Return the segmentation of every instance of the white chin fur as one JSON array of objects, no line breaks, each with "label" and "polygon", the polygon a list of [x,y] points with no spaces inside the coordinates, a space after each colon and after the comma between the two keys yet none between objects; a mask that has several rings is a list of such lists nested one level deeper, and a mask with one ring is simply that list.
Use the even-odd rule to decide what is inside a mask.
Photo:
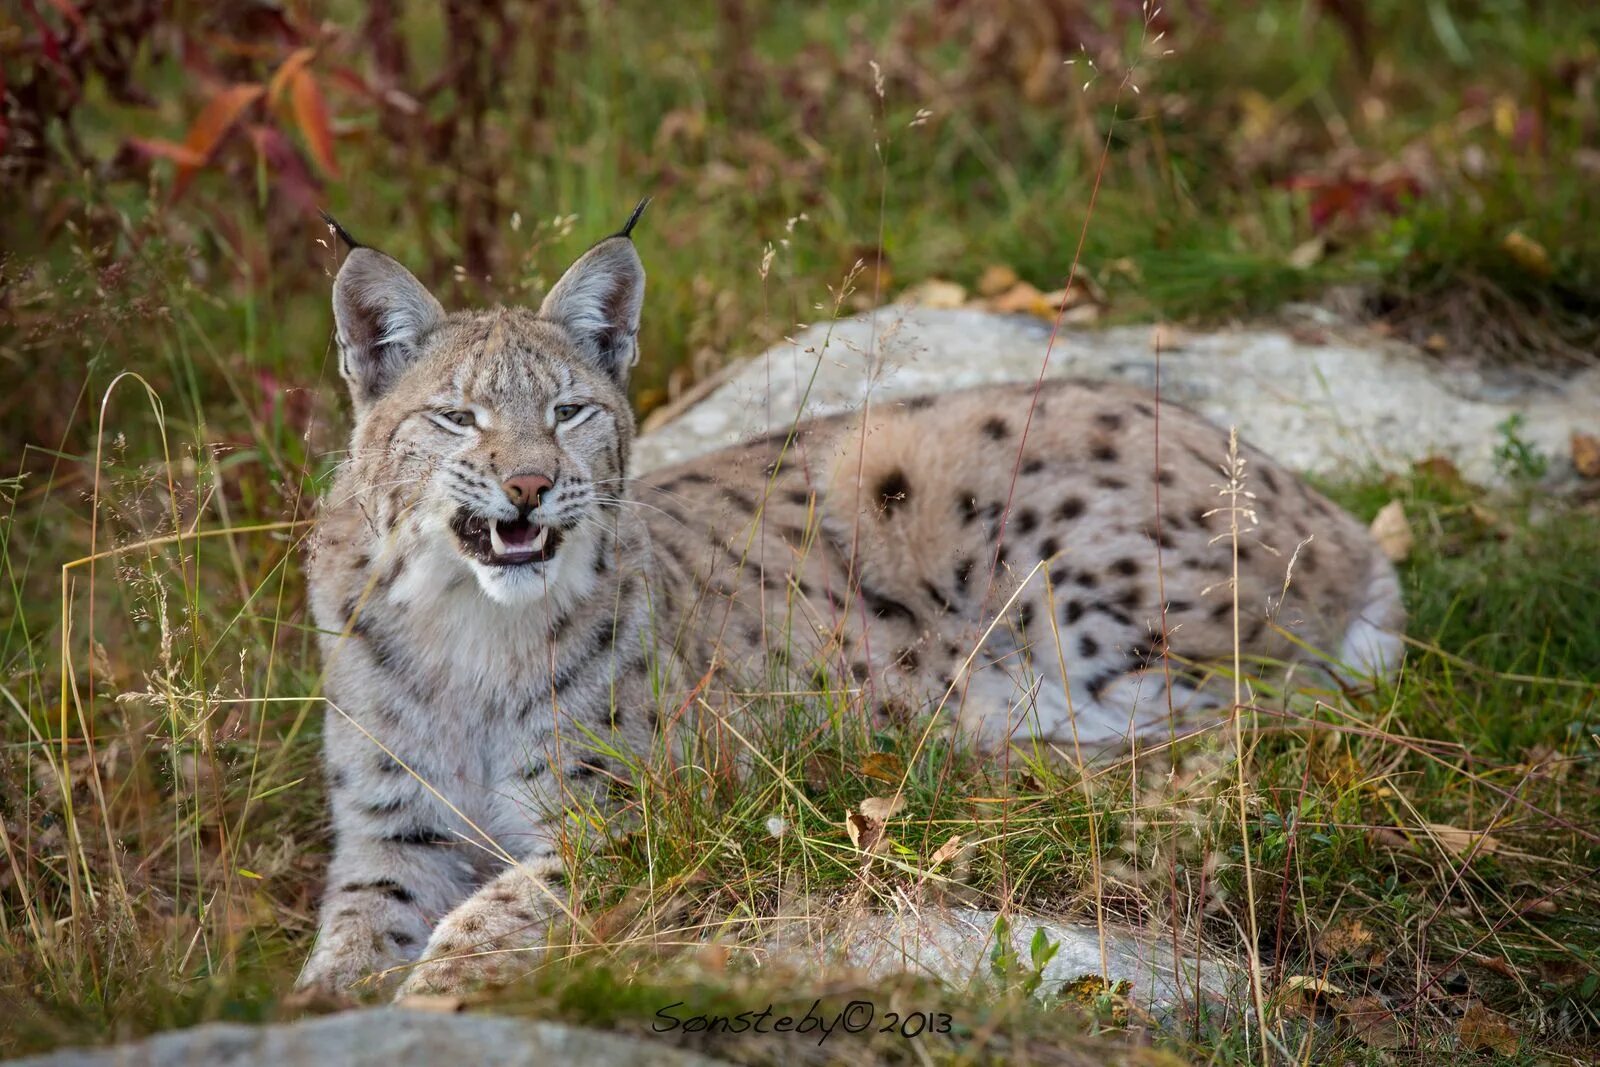
[{"label": "white chin fur", "polygon": [[466,560],[484,595],[498,604],[510,606],[526,605],[549,600],[553,610],[566,610],[571,604],[588,596],[592,592],[595,581],[593,570],[593,535],[586,524],[566,534],[554,556],[544,563],[511,567],[498,567]]},{"label": "white chin fur", "polygon": [[543,599],[554,592],[559,581],[563,561],[559,552],[556,557],[542,564],[509,567],[493,566],[469,560],[468,564],[484,594],[497,603],[508,605],[533,603]]}]

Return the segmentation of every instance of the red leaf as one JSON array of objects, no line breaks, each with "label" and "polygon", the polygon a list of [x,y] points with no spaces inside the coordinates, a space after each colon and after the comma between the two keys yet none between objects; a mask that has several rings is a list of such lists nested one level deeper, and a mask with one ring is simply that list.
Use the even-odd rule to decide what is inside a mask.
[{"label": "red leaf", "polygon": [[205,164],[207,158],[186,145],[167,140],[139,138],[127,138],[125,144],[145,157],[165,159],[184,167],[197,168]]},{"label": "red leaf", "polygon": [[315,49],[308,47],[302,47],[292,52],[274,72],[268,84],[268,96],[269,106],[276,108],[281,100],[285,89],[293,78],[308,64],[315,54]]},{"label": "red leaf", "polygon": [[[208,161],[225,135],[237,121],[242,113],[263,95],[264,86],[248,83],[230,86],[221,90],[210,99],[185,136],[184,145],[203,160]],[[172,196],[175,201],[181,196],[192,180],[198,168],[194,166],[180,166],[174,185]]]},{"label": "red leaf", "polygon": [[339,169],[334,153],[333,136],[323,95],[313,75],[304,68],[294,71],[290,81],[291,101],[296,121],[313,155],[323,172],[333,177],[339,177]]}]

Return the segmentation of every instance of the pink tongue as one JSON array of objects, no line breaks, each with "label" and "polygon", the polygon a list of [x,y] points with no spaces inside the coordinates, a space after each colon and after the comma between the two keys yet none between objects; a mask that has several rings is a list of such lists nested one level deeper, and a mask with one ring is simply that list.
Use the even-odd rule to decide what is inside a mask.
[{"label": "pink tongue", "polygon": [[540,528],[532,523],[524,522],[501,524],[499,531],[502,542],[508,547],[521,547],[531,544]]}]

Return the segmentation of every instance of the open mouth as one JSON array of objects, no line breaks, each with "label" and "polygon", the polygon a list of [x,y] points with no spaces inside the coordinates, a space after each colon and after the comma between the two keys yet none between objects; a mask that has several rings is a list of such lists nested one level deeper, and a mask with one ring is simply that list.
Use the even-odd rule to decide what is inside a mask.
[{"label": "open mouth", "polygon": [[526,518],[511,520],[499,520],[471,514],[464,510],[459,512],[451,523],[465,554],[476,561],[487,565],[511,567],[545,562],[554,555],[561,541],[561,531],[553,527],[539,525]]}]

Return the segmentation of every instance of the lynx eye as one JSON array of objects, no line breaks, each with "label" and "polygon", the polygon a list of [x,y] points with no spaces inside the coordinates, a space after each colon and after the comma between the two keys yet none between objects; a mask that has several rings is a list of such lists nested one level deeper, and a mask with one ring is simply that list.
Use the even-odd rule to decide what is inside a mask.
[{"label": "lynx eye", "polygon": [[437,412],[438,417],[456,426],[466,428],[474,426],[476,422],[476,417],[471,411],[457,409]]},{"label": "lynx eye", "polygon": [[584,409],[584,405],[573,403],[555,405],[553,410],[556,421],[560,423],[569,422],[578,416]]}]

